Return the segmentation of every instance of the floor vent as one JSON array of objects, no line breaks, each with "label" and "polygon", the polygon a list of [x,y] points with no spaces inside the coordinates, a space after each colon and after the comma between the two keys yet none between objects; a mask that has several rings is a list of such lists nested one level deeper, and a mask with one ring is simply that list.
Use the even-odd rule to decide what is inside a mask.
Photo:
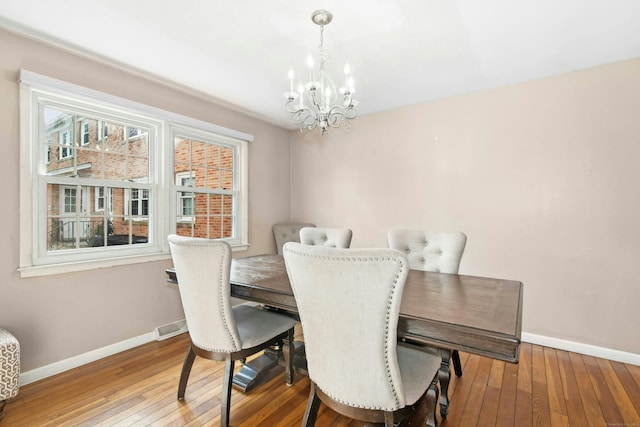
[{"label": "floor vent", "polygon": [[183,319],[166,325],[160,326],[156,328],[156,340],[161,341],[178,335],[187,331],[186,320]]}]

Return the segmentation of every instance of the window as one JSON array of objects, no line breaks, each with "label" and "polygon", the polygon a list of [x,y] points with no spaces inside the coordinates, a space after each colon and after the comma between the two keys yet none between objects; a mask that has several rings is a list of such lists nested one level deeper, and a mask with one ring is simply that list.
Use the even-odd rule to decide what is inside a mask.
[{"label": "window", "polygon": [[[194,218],[194,193],[187,191],[178,191],[177,222],[191,222]],[[195,187],[195,178],[190,172],[176,172],[176,185],[177,189],[184,187]]]},{"label": "window", "polygon": [[73,144],[71,136],[71,133],[69,129],[65,129],[58,132],[59,134],[59,138],[60,142],[58,150],[59,152],[59,159],[64,160],[72,158],[73,154],[73,149],[71,148]]},{"label": "window", "polygon": [[145,217],[149,215],[149,190],[135,188],[130,190],[131,194],[130,201],[130,211],[132,216],[138,217],[145,216]]},{"label": "window", "polygon": [[124,131],[125,139],[125,141],[131,140],[140,137],[144,136],[145,133],[143,129],[134,127],[126,127]]},{"label": "window", "polygon": [[88,145],[89,143],[90,136],[89,129],[89,122],[84,120],[80,122],[81,145]]},{"label": "window", "polygon": [[172,134],[174,142],[174,171],[176,184],[177,216],[176,232],[181,235],[210,238],[233,238],[240,193],[238,184],[239,153],[235,145],[224,138],[174,126]]},{"label": "window", "polygon": [[113,213],[113,202],[112,204],[113,196],[113,188],[100,187],[96,187],[95,196],[95,211],[100,212],[104,211],[106,205],[109,213]]},{"label": "window", "polygon": [[[21,110],[22,128],[29,131],[21,133],[21,213],[21,235],[20,272],[24,277],[170,258],[166,236],[171,233],[194,236],[224,239],[236,250],[247,249],[247,143],[251,136],[210,124],[96,92],[23,71],[21,75]],[[30,170],[36,171],[37,177],[31,177]],[[78,136],[74,144],[74,127]]]},{"label": "window", "polygon": [[109,127],[108,123],[104,122],[100,119],[97,124],[97,142],[101,142],[107,140],[109,133]]}]

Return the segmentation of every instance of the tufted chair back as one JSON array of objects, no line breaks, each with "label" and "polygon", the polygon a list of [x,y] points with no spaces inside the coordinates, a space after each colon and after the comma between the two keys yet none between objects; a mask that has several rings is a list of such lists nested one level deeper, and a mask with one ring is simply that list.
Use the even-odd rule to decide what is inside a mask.
[{"label": "tufted chair back", "polygon": [[409,263],[411,269],[418,270],[458,274],[460,262],[465,248],[467,238],[465,234],[461,232],[432,232],[416,230],[391,230],[388,234],[388,247],[399,250],[407,256]]},{"label": "tufted chair back", "polygon": [[178,386],[178,400],[184,400],[189,376],[196,356],[225,362],[222,390],[220,427],[228,427],[230,418],[232,377],[236,360],[242,360],[270,346],[287,347],[283,352],[285,364],[285,379],[290,386],[293,382],[292,347],[295,321],[291,317],[247,304],[231,305],[230,271],[231,267],[231,248],[226,242],[219,240],[185,237],[169,234],[168,239],[174,264],[184,311],[191,340],[183,365]]},{"label": "tufted chair back", "polygon": [[303,329],[309,377],[322,391],[334,399],[356,407],[392,411],[404,406],[405,398],[396,349],[398,316],[405,282],[409,268],[406,257],[398,251],[390,249],[339,249],[309,246],[296,243],[287,243],[284,247],[284,254],[287,270],[295,297]]},{"label": "tufted chair back", "polygon": [[219,240],[201,239],[172,235],[168,238],[176,272],[178,277],[180,294],[188,327],[192,342],[201,349],[217,352],[233,352],[242,349],[242,343],[237,329],[230,299],[230,281],[231,249],[228,243]]},{"label": "tufted chair back", "polygon": [[291,241],[294,242],[300,242],[300,229],[307,227],[315,227],[315,225],[310,223],[290,224],[282,223],[272,225],[272,230],[277,249],[277,254],[282,255],[282,248],[284,244]]},{"label": "tufted chair back", "polygon": [[327,228],[302,228],[300,231],[300,242],[305,245],[320,246],[335,248],[349,248],[352,237],[352,231],[349,229]]}]

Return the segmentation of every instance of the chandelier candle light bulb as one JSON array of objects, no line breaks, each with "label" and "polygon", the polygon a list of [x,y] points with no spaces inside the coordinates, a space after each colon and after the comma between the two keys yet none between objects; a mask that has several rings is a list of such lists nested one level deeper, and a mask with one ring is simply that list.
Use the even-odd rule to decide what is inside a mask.
[{"label": "chandelier candle light bulb", "polygon": [[[356,117],[355,109],[357,101],[353,99],[354,85],[350,64],[346,63],[344,67],[344,85],[336,91],[336,87],[325,70],[326,57],[323,44],[323,36],[324,26],[330,23],[332,19],[332,14],[325,10],[316,10],[311,17],[313,22],[320,26],[319,67],[316,73],[316,62],[310,53],[307,57],[306,65],[309,71],[309,79],[308,83],[300,82],[295,93],[293,89],[294,81],[294,71],[290,69],[288,75],[290,83],[290,90],[284,94],[287,109],[292,115],[291,119],[293,123],[297,124],[301,130],[305,128],[312,130],[318,127],[322,135],[326,134],[330,127],[339,127],[342,122],[351,120]],[[342,102],[338,103],[338,92],[343,96]],[[304,103],[304,97],[305,91],[307,95],[308,105]]]}]

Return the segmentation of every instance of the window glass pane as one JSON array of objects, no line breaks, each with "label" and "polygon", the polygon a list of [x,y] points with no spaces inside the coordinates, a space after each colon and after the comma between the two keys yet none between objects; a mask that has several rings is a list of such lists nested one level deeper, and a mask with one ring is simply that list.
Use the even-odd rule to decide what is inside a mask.
[{"label": "window glass pane", "polygon": [[197,166],[193,165],[191,171],[192,169],[192,175],[194,179],[194,183],[193,186],[197,188],[205,188],[205,181],[206,177],[205,176],[205,170],[207,169],[202,166]]},{"label": "window glass pane", "polygon": [[213,189],[220,188],[220,169],[211,167],[206,169],[206,175],[207,179],[206,180],[205,187]]},{"label": "window glass pane", "polygon": [[87,199],[89,188],[80,186],[53,184],[47,184],[47,197],[48,203],[46,239],[48,252],[69,249],[75,249],[86,246],[86,239],[89,235],[91,224],[87,214],[88,204]]},{"label": "window glass pane", "polygon": [[81,248],[86,246],[86,239],[88,235],[90,227],[90,221],[87,219],[79,219],[71,217],[65,217],[49,216],[47,219],[47,251],[57,251]]},{"label": "window glass pane", "polygon": [[211,195],[210,198],[210,214],[213,215],[221,215],[222,213],[222,200],[223,196],[221,195]]},{"label": "window glass pane", "polygon": [[191,141],[191,161],[192,165],[201,165],[199,166],[205,165],[207,160],[205,157],[205,148],[207,144],[203,142],[195,141]]},{"label": "window glass pane", "polygon": [[176,185],[180,187],[194,187],[195,192],[184,192],[184,188],[177,189],[177,203],[178,207],[177,224],[179,234],[213,238],[223,238],[234,237],[234,195],[224,193],[234,190],[233,178],[234,174],[234,150],[226,146],[213,142],[178,136],[174,140],[174,171]]},{"label": "window glass pane", "polygon": [[233,188],[233,171],[231,170],[222,170],[220,171],[221,175],[220,180],[221,180],[220,184],[220,188],[227,190],[232,190]]},{"label": "window glass pane", "polygon": [[232,170],[233,168],[233,151],[231,148],[225,147],[221,147],[220,158],[220,163],[219,161],[220,168],[225,169]]},{"label": "window glass pane", "polygon": [[207,160],[207,165],[211,166],[220,167],[220,157],[221,147],[217,145],[213,144],[207,144],[206,152]]},{"label": "window glass pane", "polygon": [[178,164],[184,165],[188,165],[190,162],[190,141],[187,139],[179,137],[176,137],[174,141],[174,161],[176,168],[184,170],[183,168],[178,168]]},{"label": "window glass pane", "polygon": [[126,157],[121,154],[109,152],[104,152],[104,168],[102,172],[104,173],[104,179],[109,180],[122,181],[126,179]]},{"label": "window glass pane", "polygon": [[149,159],[145,157],[128,157],[128,179],[139,182],[148,182],[149,172]]}]

